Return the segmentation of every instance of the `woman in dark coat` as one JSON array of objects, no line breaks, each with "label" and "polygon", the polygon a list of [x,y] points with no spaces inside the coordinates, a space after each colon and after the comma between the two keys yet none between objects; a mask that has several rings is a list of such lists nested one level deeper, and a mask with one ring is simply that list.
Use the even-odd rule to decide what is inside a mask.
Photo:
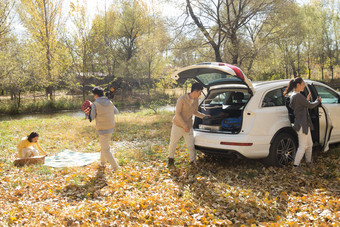
[{"label": "woman in dark coat", "polygon": [[312,109],[318,106],[321,102],[321,98],[319,96],[314,102],[310,102],[311,95],[309,94],[306,99],[300,92],[304,91],[305,87],[305,83],[303,79],[298,77],[290,80],[289,84],[284,93],[284,95],[288,94],[292,90],[294,91],[290,98],[290,107],[293,109],[295,118],[294,123],[294,129],[297,131],[299,143],[298,149],[294,161],[294,167],[298,167],[304,155],[305,155],[307,165],[310,165],[312,162],[312,153],[313,143],[311,135],[311,130],[313,130],[313,125],[310,118],[308,109]]}]

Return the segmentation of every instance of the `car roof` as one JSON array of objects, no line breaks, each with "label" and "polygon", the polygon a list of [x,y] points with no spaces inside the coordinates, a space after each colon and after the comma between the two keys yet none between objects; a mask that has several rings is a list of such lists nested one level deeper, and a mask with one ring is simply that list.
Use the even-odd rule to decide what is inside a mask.
[{"label": "car roof", "polygon": [[[251,82],[253,86],[255,91],[264,90],[270,89],[271,88],[287,86],[289,82],[288,78],[283,80],[279,80],[263,81],[251,81]],[[228,87],[240,87],[241,89],[241,86],[233,85],[221,85],[217,86],[213,86],[212,89]]]},{"label": "car roof", "polygon": [[[271,88],[275,89],[276,88],[282,88],[288,85],[290,79],[283,79],[279,80],[261,81],[251,81],[252,84],[254,88],[255,92],[264,92],[271,89]],[[218,86],[213,86],[212,89],[218,89],[230,87],[236,87],[241,88],[244,86],[228,85],[220,85]],[[304,80],[307,84],[316,83],[317,83],[317,81],[313,81],[308,79],[304,79]]]},{"label": "car roof", "polygon": [[[282,79],[280,80],[261,81],[251,81],[255,91],[260,91],[267,90],[273,88],[283,87],[287,86],[290,80],[291,79]],[[244,86],[230,85],[225,86],[223,85],[219,85],[217,86],[213,86],[212,89],[218,89],[228,87],[237,87],[241,88]],[[304,81],[308,84],[315,83],[326,85],[317,81],[310,80],[308,79],[304,79]]]},{"label": "car roof", "polygon": [[275,86],[273,87],[279,86],[288,85],[289,81],[288,79],[282,79],[284,80],[279,80],[263,81],[252,81],[252,85],[253,84],[255,89],[258,88],[258,89],[264,87],[271,87]]}]

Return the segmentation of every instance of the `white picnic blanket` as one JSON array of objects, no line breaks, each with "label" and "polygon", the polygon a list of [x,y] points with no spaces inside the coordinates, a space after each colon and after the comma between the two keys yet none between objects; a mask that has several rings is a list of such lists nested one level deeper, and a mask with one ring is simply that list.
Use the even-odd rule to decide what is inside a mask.
[{"label": "white picnic blanket", "polygon": [[66,149],[61,151],[61,152],[51,156],[46,156],[45,159],[45,166],[56,167],[54,168],[64,167],[68,167],[85,166],[95,162],[100,159],[100,152],[94,153],[88,153],[76,152],[72,150],[68,149]]}]

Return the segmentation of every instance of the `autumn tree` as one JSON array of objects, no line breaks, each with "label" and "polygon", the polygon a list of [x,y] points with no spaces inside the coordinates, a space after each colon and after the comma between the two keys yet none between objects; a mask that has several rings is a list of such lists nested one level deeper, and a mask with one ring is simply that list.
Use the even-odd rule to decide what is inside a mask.
[{"label": "autumn tree", "polygon": [[[278,25],[276,33],[276,37],[270,44],[270,49],[264,48],[258,61],[255,61],[257,69],[261,68],[267,71],[262,73],[272,72],[270,74],[280,73],[284,72],[284,77],[287,78],[306,75],[311,79],[324,79],[325,70],[327,67],[332,74],[331,59],[337,63],[336,56],[339,52],[337,45],[337,29],[334,29],[334,23],[336,24],[336,17],[332,16],[334,11],[331,3],[327,1],[317,1],[319,0],[301,5],[294,3],[287,10],[283,9],[284,18],[277,17],[278,21]],[[257,70],[257,74],[261,73],[261,70]],[[278,78],[284,78],[279,76]]]},{"label": "autumn tree", "polygon": [[[249,39],[253,42],[259,41],[259,38],[267,38],[275,29],[276,24],[268,23],[274,15],[280,13],[280,9],[291,1],[273,0],[238,0],[234,1],[228,0],[217,0],[219,1],[207,0],[200,1],[194,0],[186,0],[186,7],[189,15],[192,19],[197,27],[201,32],[215,53],[215,60],[219,62],[227,60],[236,65],[241,65],[245,55],[242,51],[247,47],[251,52],[252,48],[249,44]],[[258,52],[254,51],[252,54],[247,53],[249,58],[254,58]]]},{"label": "autumn tree", "polygon": [[147,16],[147,9],[142,1],[136,1],[126,0],[121,3],[121,10],[119,16],[118,27],[119,47],[118,51],[121,62],[121,69],[120,73],[126,77],[130,77],[137,72],[134,71],[136,61],[136,55],[138,48],[138,41],[142,35],[146,32]]},{"label": "autumn tree", "polygon": [[141,38],[139,42],[140,50],[138,55],[140,63],[140,72],[147,76],[148,83],[147,84],[147,92],[150,97],[150,90],[153,85],[153,78],[159,78],[167,64],[167,58],[163,55],[167,49],[169,44],[169,36],[167,30],[165,26],[165,21],[161,18],[160,14],[151,7],[150,6],[149,10],[149,14],[147,17],[146,30],[144,34]]},{"label": "autumn tree", "polygon": [[81,80],[81,84],[82,90],[83,101],[85,101],[86,90],[85,89],[88,76],[89,78],[90,64],[91,53],[90,46],[91,24],[89,20],[89,15],[87,11],[87,4],[86,0],[81,1],[83,2],[70,3],[70,11],[71,19],[73,23],[74,27],[71,32],[69,36],[66,40],[67,45],[69,48],[72,59],[72,67],[73,69]]},{"label": "autumn tree", "polygon": [[7,36],[8,35],[4,36],[3,36],[1,40],[5,43],[7,44],[5,45],[1,45],[0,48],[0,81],[6,77],[10,76],[15,68],[13,65],[13,59],[10,57],[11,53],[9,49],[8,50],[9,42],[10,44],[13,40],[13,37]]},{"label": "autumn tree", "polygon": [[308,5],[307,5],[303,7],[305,20],[304,20],[306,31],[306,35],[304,43],[305,47],[305,52],[307,64],[308,78],[311,79],[311,74],[313,63],[316,62],[316,57],[313,53],[315,54],[314,49],[316,46],[317,41],[317,37],[320,36],[320,30],[316,27],[320,25],[319,24],[316,19],[318,15],[318,11],[315,7]]},{"label": "autumn tree", "polygon": [[39,44],[33,42],[29,39],[24,39],[20,41],[21,49],[17,54],[16,60],[21,75],[23,75],[28,78],[27,87],[26,91],[33,93],[34,103],[35,101],[35,95],[36,91],[41,91],[45,86],[44,69],[37,66],[36,62],[39,62],[40,58],[44,58],[44,53],[33,51],[39,48]]},{"label": "autumn tree", "polygon": [[0,2],[0,80],[10,75],[11,72],[14,68],[11,63],[11,60],[9,60],[6,45],[11,39],[10,32],[11,28],[10,26],[13,19],[14,18],[10,16],[13,12],[14,6],[14,1],[6,0]]},{"label": "autumn tree", "polygon": [[[305,41],[307,36],[307,25],[304,21],[304,11],[295,3],[290,3],[289,7],[281,9],[281,14],[273,15],[268,23],[268,25],[263,28],[272,32],[270,33],[261,33],[264,34],[269,34],[264,37],[260,35],[256,43],[258,54],[256,58],[249,60],[249,64],[253,64],[252,70],[247,71],[255,78],[260,80],[275,79],[290,78],[291,75],[300,76],[305,67],[304,60],[305,60],[304,56],[306,43]],[[271,24],[276,24],[276,26],[272,26]]]},{"label": "autumn tree", "polygon": [[19,43],[18,38],[12,36],[5,41],[7,45],[2,48],[0,54],[0,70],[7,73],[1,79],[2,87],[8,91],[11,97],[11,113],[18,113],[21,105],[22,96],[22,92],[29,91],[32,85],[31,76],[24,68],[29,67],[27,59],[29,56],[27,52],[26,53],[27,47],[23,43]]},{"label": "autumn tree", "polygon": [[[106,77],[108,81],[114,81],[116,77],[116,73],[118,69],[119,54],[118,50],[119,46],[118,27],[119,13],[117,9],[117,5],[113,4],[111,5],[105,5],[104,15],[96,15],[93,21],[91,31],[91,50],[93,54],[91,65],[92,71]],[[106,87],[110,85],[106,84],[103,86]]]},{"label": "autumn tree", "polygon": [[320,0],[315,2],[322,10],[321,23],[322,35],[322,41],[324,49],[326,53],[328,66],[331,73],[331,79],[334,80],[334,71],[335,67],[339,65],[339,39],[340,41],[339,32],[339,26],[340,19],[339,15],[340,11],[340,0]]},{"label": "autumn tree", "polygon": [[1,43],[1,38],[10,31],[10,27],[13,21],[14,17],[13,18],[13,13],[15,5],[15,2],[11,0],[4,0],[0,2],[0,45]]},{"label": "autumn tree", "polygon": [[116,74],[122,78],[124,78],[120,86],[125,97],[126,92],[132,95],[133,89],[139,86],[140,71],[137,69],[138,63],[138,59],[137,54],[139,50],[139,46],[138,42],[145,33],[146,31],[147,17],[148,13],[145,4],[141,1],[123,0],[125,1],[120,2],[120,7],[118,13],[117,28],[116,33],[118,40],[117,46],[118,60],[119,67],[117,67]]},{"label": "autumn tree", "polygon": [[58,32],[61,32],[60,28],[61,26],[62,6],[63,0],[21,0],[21,4],[18,8],[19,15],[21,20],[33,42],[39,44],[36,50],[44,53],[44,57],[37,63],[37,67],[42,67],[45,78],[45,82],[46,94],[49,95],[52,101],[53,90],[58,80],[58,76],[60,72],[58,68],[60,64],[57,62],[58,56],[57,58],[59,48],[62,48],[59,41]]}]

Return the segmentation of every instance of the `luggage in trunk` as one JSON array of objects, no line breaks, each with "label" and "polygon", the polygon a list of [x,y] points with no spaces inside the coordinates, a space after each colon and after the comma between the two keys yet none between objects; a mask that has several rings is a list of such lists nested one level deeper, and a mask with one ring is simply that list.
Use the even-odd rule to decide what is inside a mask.
[{"label": "luggage in trunk", "polygon": [[242,110],[236,109],[232,107],[228,106],[224,109],[221,104],[214,104],[212,105],[208,104],[206,105],[202,105],[200,111],[201,112],[211,116],[195,122],[196,128],[197,128],[214,132],[228,132],[237,133],[241,128],[242,119],[241,114],[242,116]]},{"label": "luggage in trunk", "polygon": [[227,130],[232,131],[236,130],[240,130],[241,126],[241,117],[230,117],[232,118],[227,118],[222,120],[221,124],[221,128]]}]

